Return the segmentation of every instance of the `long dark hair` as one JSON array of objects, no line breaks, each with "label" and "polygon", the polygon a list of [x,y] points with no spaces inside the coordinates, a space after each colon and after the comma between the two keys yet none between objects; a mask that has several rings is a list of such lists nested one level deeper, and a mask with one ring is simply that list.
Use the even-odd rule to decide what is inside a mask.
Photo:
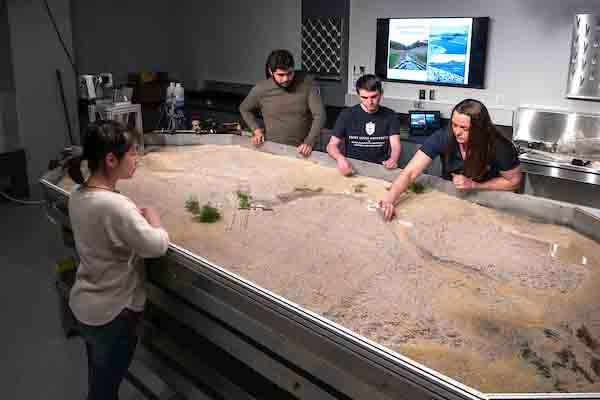
[{"label": "long dark hair", "polygon": [[104,167],[104,160],[108,154],[113,153],[118,160],[121,160],[131,147],[141,141],[141,135],[136,129],[129,129],[123,124],[117,121],[109,120],[95,122],[89,125],[83,141],[83,152],[81,156],[73,159],[69,162],[68,170],[69,175],[73,181],[79,184],[85,183],[81,169],[81,161],[87,160],[88,169],[93,173]]},{"label": "long dark hair", "polygon": [[[476,180],[482,178],[486,172],[488,164],[495,157],[495,146],[497,140],[503,140],[507,141],[498,130],[493,123],[486,107],[479,101],[472,99],[466,99],[457,104],[452,111],[451,118],[457,113],[466,115],[470,117],[470,125],[467,152],[464,162],[464,171],[460,171],[467,177]],[[453,150],[456,148],[457,144],[452,125],[452,121],[449,121],[448,128],[449,141],[444,156],[448,160]]]}]

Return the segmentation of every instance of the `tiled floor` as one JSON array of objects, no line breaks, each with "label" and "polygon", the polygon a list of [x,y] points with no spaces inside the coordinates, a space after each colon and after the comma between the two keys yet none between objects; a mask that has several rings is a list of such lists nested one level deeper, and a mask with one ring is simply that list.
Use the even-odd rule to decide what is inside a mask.
[{"label": "tiled floor", "polygon": [[[0,265],[4,274],[0,282],[0,313],[2,320],[0,335],[0,386],[3,390],[2,398],[14,400],[73,400],[85,399],[87,380],[86,358],[83,343],[79,338],[68,339],[64,337],[60,320],[59,299],[54,285],[55,277],[53,264],[69,256],[69,250],[63,245],[58,228],[49,222],[41,207],[16,205],[0,199]],[[121,400],[143,399],[140,393],[125,381],[121,389]]]}]

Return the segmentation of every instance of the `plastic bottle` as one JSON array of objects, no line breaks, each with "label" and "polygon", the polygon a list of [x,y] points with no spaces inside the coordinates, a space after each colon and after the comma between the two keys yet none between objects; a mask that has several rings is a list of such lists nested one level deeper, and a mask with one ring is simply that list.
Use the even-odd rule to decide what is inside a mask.
[{"label": "plastic bottle", "polygon": [[175,88],[175,84],[174,82],[170,82],[169,86],[167,87],[166,94],[166,102],[168,105],[172,102],[174,95]]},{"label": "plastic bottle", "polygon": [[174,94],[175,98],[174,99],[175,108],[180,109],[182,109],[184,105],[184,89],[181,83],[177,83],[174,90]]}]

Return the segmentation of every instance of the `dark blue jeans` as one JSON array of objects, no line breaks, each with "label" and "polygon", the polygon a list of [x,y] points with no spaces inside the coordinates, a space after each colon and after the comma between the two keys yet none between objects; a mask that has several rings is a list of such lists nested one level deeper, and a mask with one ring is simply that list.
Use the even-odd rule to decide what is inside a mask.
[{"label": "dark blue jeans", "polygon": [[141,320],[141,314],[125,308],[115,319],[105,325],[97,326],[92,326],[80,323],[80,332],[85,342],[88,361],[88,395],[87,400],[118,400],[118,391],[121,383],[131,363],[138,340],[137,330]]}]

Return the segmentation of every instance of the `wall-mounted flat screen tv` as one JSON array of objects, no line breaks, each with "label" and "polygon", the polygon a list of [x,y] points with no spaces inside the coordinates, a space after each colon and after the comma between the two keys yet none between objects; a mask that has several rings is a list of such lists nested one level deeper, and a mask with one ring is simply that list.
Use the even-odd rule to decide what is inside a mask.
[{"label": "wall-mounted flat screen tv", "polygon": [[385,80],[439,85],[483,88],[489,17],[466,18],[460,17],[441,18],[389,18],[377,20],[376,58],[375,73]]}]

